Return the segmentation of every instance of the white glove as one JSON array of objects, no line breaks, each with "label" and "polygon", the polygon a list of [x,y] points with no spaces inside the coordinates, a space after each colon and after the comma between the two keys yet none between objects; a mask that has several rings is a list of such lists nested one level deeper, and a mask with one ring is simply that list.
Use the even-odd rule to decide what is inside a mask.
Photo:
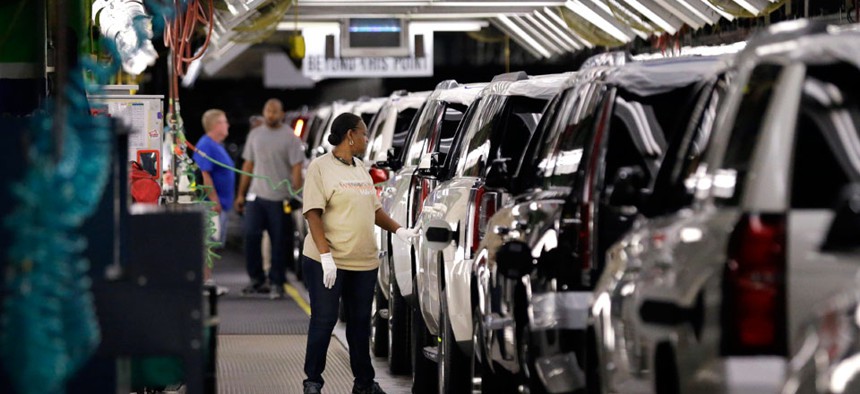
[{"label": "white glove", "polygon": [[336,280],[337,272],[337,267],[335,263],[331,253],[320,254],[323,273],[323,283],[326,288],[331,289],[334,285]]},{"label": "white glove", "polygon": [[411,244],[414,238],[418,237],[419,233],[417,229],[408,229],[401,227],[396,230],[395,235],[402,241],[406,243],[410,243]]}]

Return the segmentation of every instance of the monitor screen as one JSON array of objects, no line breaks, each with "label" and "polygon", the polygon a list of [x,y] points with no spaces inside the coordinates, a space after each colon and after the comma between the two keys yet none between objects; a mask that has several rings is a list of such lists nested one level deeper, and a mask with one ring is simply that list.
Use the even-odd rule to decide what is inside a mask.
[{"label": "monitor screen", "polygon": [[350,19],[348,24],[350,46],[353,48],[376,48],[399,47],[402,45],[401,41],[402,21],[399,19],[387,18],[376,18],[372,19]]},{"label": "monitor screen", "polygon": [[341,31],[341,56],[409,56],[409,45],[408,22],[397,18],[352,18],[344,21]]}]

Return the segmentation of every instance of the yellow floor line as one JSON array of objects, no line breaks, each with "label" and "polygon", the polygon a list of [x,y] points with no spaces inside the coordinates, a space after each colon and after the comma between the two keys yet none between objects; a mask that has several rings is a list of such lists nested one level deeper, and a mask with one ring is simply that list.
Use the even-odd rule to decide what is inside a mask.
[{"label": "yellow floor line", "polygon": [[303,299],[297,290],[292,286],[288,284],[284,284],[284,288],[287,294],[291,296],[291,297],[297,304],[309,317],[311,313],[311,309],[307,302]]}]

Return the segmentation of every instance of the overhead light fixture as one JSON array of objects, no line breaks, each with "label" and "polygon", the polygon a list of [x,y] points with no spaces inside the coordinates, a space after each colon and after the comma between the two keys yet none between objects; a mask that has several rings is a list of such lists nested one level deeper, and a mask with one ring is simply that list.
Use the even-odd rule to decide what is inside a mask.
[{"label": "overhead light fixture", "polygon": [[441,1],[428,0],[420,1],[378,1],[356,0],[302,0],[301,6],[328,7],[357,6],[369,7],[468,7],[491,8],[497,11],[506,7],[517,7],[532,6],[536,7],[553,6],[560,6],[564,1],[530,1],[526,2],[516,1]]},{"label": "overhead light fixture", "polygon": [[[716,20],[705,15],[704,12],[708,9],[697,2],[679,1],[682,6],[689,12],[706,24],[710,24],[716,21]],[[698,4],[698,7],[694,6],[694,4]]]},{"label": "overhead light fixture", "polygon": [[676,23],[669,22],[670,15],[658,15],[656,10],[647,7],[638,0],[624,0],[624,2],[650,20],[666,32],[674,35],[683,23],[683,22],[676,20],[672,22]]},{"label": "overhead light fixture", "polygon": [[549,39],[538,29],[529,22],[526,17],[514,16],[510,19],[543,46],[551,51],[555,52],[558,54],[564,54],[565,52],[563,45],[559,45],[553,42]]},{"label": "overhead light fixture", "polygon": [[763,7],[760,8],[755,6],[746,0],[732,0],[736,3],[749,12],[754,15],[757,15],[765,8]]},{"label": "overhead light fixture", "polygon": [[689,14],[685,9],[680,7],[679,3],[677,2],[681,0],[652,0],[657,4],[681,20],[686,24],[694,28],[698,28],[701,27],[701,22],[695,19],[694,16]]},{"label": "overhead light fixture", "polygon": [[702,3],[703,3],[714,12],[716,13],[723,18],[727,19],[729,21],[733,21],[735,17],[733,15],[722,10],[717,7],[709,1],[707,0],[697,0]]},{"label": "overhead light fixture", "polygon": [[548,58],[552,57],[552,54],[515,24],[504,14],[498,14],[495,19],[495,20],[499,22],[499,27],[522,45],[524,49],[525,49],[537,57],[543,57]]},{"label": "overhead light fixture", "polygon": [[593,48],[594,44],[578,35],[569,28],[564,21],[556,12],[549,8],[545,7],[543,10],[543,14],[551,21],[553,25],[557,27],[567,35],[567,37],[576,42],[580,45],[589,48]]},{"label": "overhead light fixture", "polygon": [[480,20],[448,20],[444,21],[414,21],[410,22],[410,30],[413,31],[417,30],[441,32],[460,32],[479,31],[489,25],[488,21]]},{"label": "overhead light fixture", "polygon": [[610,21],[611,17],[611,11],[609,14],[609,19],[589,6],[585,2],[596,4],[588,0],[569,0],[565,3],[565,7],[580,15],[590,22],[616,39],[623,42],[629,42],[633,37],[624,32]]},{"label": "overhead light fixture", "polygon": [[581,48],[572,40],[559,30],[548,20],[541,14],[536,11],[531,15],[525,17],[546,36],[553,40],[559,46],[568,51],[575,51]]},{"label": "overhead light fixture", "polygon": [[544,27],[552,31],[558,39],[562,40],[570,50],[578,50],[583,48],[583,45],[578,41],[572,38],[566,31],[562,30],[565,27],[560,27],[541,12],[535,10],[532,15],[543,24]]},{"label": "overhead light fixture", "polygon": [[280,22],[277,26],[277,30],[282,31],[290,31],[308,29],[316,28],[317,29],[340,29],[340,22],[336,22],[332,21],[331,22],[319,21],[300,21],[298,22]]}]

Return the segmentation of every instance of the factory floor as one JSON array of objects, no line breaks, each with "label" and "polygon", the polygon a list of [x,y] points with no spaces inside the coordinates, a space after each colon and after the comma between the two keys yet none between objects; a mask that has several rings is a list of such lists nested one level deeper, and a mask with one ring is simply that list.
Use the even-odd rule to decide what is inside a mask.
[{"label": "factory floor", "polygon": [[[219,298],[218,306],[219,328],[217,356],[218,370],[217,384],[219,393],[228,394],[300,393],[304,377],[303,366],[310,309],[308,305],[307,293],[303,285],[290,274],[286,297],[276,300],[269,300],[268,295],[242,296],[241,289],[249,283],[244,267],[244,256],[238,251],[226,250],[215,263],[213,276],[218,286],[226,287],[230,292]],[[328,359],[323,376],[326,382],[323,393],[351,393],[353,379],[350,367],[343,323],[339,323],[328,351]],[[386,358],[374,358],[376,380],[388,394],[411,393],[411,377],[389,375]]]}]

